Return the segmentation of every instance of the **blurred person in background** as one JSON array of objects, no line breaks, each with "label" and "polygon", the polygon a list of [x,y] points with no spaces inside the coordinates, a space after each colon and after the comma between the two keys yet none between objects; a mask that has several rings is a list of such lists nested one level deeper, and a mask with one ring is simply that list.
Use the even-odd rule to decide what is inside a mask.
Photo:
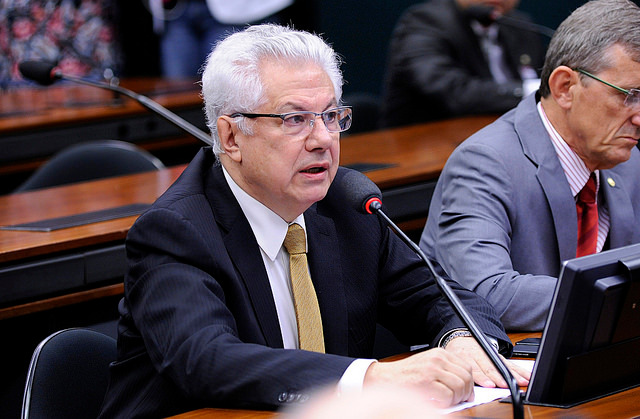
[{"label": "blurred person in background", "polygon": [[496,19],[503,15],[531,23],[528,16],[515,10],[519,0],[431,0],[410,7],[399,20],[392,36],[384,90],[382,126],[398,126],[473,114],[500,114],[514,107],[525,94],[536,89],[539,82],[539,74],[544,58],[544,49],[540,35],[528,29],[507,25]]},{"label": "blurred person in background", "polygon": [[153,19],[154,32],[159,35],[161,72],[163,76],[171,78],[181,78],[196,77],[201,65],[216,42],[231,33],[243,29],[247,24],[268,22],[281,24],[283,10],[292,5],[295,0],[146,0]]}]

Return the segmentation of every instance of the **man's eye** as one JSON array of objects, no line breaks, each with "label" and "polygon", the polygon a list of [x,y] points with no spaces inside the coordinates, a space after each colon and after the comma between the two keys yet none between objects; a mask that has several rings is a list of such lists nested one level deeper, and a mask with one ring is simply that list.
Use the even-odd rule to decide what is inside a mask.
[{"label": "man's eye", "polygon": [[336,111],[328,111],[330,112],[326,112],[325,115],[324,119],[329,122],[335,121],[338,116],[338,112]]},{"label": "man's eye", "polygon": [[284,119],[284,123],[290,126],[301,125],[299,124],[304,124],[306,119],[304,114],[294,114],[288,116]]}]

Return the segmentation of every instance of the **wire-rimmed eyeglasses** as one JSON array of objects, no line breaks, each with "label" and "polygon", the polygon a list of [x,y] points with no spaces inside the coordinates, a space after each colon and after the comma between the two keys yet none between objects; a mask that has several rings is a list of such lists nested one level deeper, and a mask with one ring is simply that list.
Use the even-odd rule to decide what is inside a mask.
[{"label": "wire-rimmed eyeglasses", "polygon": [[250,113],[237,112],[230,115],[232,117],[237,117],[241,116],[251,118],[265,117],[282,119],[282,126],[285,134],[294,136],[300,134],[305,131],[312,131],[316,118],[321,117],[328,132],[342,132],[347,130],[351,127],[352,121],[352,110],[350,106],[341,106],[332,108],[320,113],[309,111],[303,111],[291,112],[280,114]]},{"label": "wire-rimmed eyeglasses", "polygon": [[633,88],[628,90],[615,85],[611,83],[607,82],[588,72],[579,68],[574,71],[576,71],[587,76],[596,80],[608,86],[613,88],[626,95],[624,105],[636,109],[640,108],[640,89]]}]

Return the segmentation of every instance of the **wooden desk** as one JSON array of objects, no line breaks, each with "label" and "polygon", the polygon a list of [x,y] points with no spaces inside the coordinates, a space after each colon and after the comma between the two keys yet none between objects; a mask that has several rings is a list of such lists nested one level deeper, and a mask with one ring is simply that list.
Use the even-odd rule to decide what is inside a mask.
[{"label": "wooden desk", "polygon": [[[578,418],[637,418],[640,413],[640,388],[636,388],[568,409],[524,405],[524,418],[565,418],[569,417]],[[278,417],[277,413],[268,411],[237,410],[227,409],[205,408],[171,417],[175,419],[203,419],[207,418],[228,419],[253,419],[274,418]],[[453,417],[508,419],[513,418],[513,410],[511,404],[496,401],[452,413],[446,416]]]},{"label": "wooden desk", "polygon": [[[156,155],[168,166],[189,162],[188,157],[200,145],[198,141],[128,97],[116,97],[113,92],[94,87],[60,82],[54,86],[16,89],[0,92],[0,146],[3,151],[0,155],[0,194],[9,193],[50,156],[62,149],[76,143],[89,140],[118,139],[134,143]],[[121,80],[122,86],[151,98],[200,128],[206,130],[199,87],[194,80],[166,80],[154,78]]]},{"label": "wooden desk", "polygon": [[[632,389],[567,409],[524,405],[524,418],[559,418],[569,417],[584,418],[588,417],[619,418],[637,418],[640,414],[640,387]],[[258,419],[278,417],[277,413],[265,411],[205,408],[171,417],[175,419],[203,419],[208,418],[231,419]],[[446,415],[453,417],[494,418],[513,418],[513,409],[511,404],[495,401]],[[540,334],[524,333],[510,333],[510,337],[513,342],[532,336],[540,336]]]},{"label": "wooden desk", "polygon": [[[122,293],[122,277],[125,269],[124,250],[124,238],[137,216],[122,218],[48,232],[16,231],[0,230],[0,288],[6,303],[0,310],[0,319],[18,316],[70,304]],[[0,225],[4,226],[88,212],[135,203],[151,203],[164,192],[183,170],[184,165],[164,170],[101,180],[19,194],[0,196]],[[14,294],[17,304],[10,303],[8,294]],[[50,278],[63,277],[59,284]],[[99,270],[93,266],[105,268]]]},{"label": "wooden desk", "polygon": [[[121,279],[126,268],[124,258],[124,239],[136,216],[48,232],[0,231],[0,290],[13,289],[13,294],[5,292],[0,300],[0,319],[18,316],[78,302],[122,293]],[[474,117],[349,136],[342,140],[341,161],[343,165],[359,167],[363,164],[390,164],[388,168],[365,172],[381,188],[388,214],[397,222],[404,222],[410,228],[421,229],[426,218],[431,191],[446,160],[454,148],[469,135],[492,121],[492,117]],[[114,178],[13,195],[0,196],[0,225],[10,225],[87,212],[135,203],[152,203],[177,177],[185,166],[178,166],[166,170]]]},{"label": "wooden desk", "polygon": [[429,123],[349,136],[342,139],[341,158],[341,165],[358,169],[364,164],[390,164],[387,168],[364,172],[367,176],[379,186],[382,192],[387,214],[406,232],[420,230],[424,227],[432,193],[440,173],[452,151],[467,137],[495,120],[496,116],[476,116]]}]

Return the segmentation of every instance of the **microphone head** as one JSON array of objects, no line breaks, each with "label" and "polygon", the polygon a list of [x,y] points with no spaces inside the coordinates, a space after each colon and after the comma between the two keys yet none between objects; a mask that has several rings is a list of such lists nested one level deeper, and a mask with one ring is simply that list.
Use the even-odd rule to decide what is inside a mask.
[{"label": "microphone head", "polygon": [[18,66],[20,72],[24,78],[37,82],[37,83],[45,86],[50,85],[60,78],[56,71],[56,65],[50,62],[44,61],[23,61]]},{"label": "microphone head", "polygon": [[479,5],[472,5],[465,9],[466,15],[482,24],[482,25],[487,26],[495,22],[498,17],[498,15],[493,7],[484,5],[477,4]]},{"label": "microphone head", "polygon": [[334,183],[338,183],[345,197],[349,202],[352,207],[359,211],[371,214],[373,210],[381,208],[381,192],[375,183],[370,180],[367,176],[360,172],[342,167],[340,167]]}]

